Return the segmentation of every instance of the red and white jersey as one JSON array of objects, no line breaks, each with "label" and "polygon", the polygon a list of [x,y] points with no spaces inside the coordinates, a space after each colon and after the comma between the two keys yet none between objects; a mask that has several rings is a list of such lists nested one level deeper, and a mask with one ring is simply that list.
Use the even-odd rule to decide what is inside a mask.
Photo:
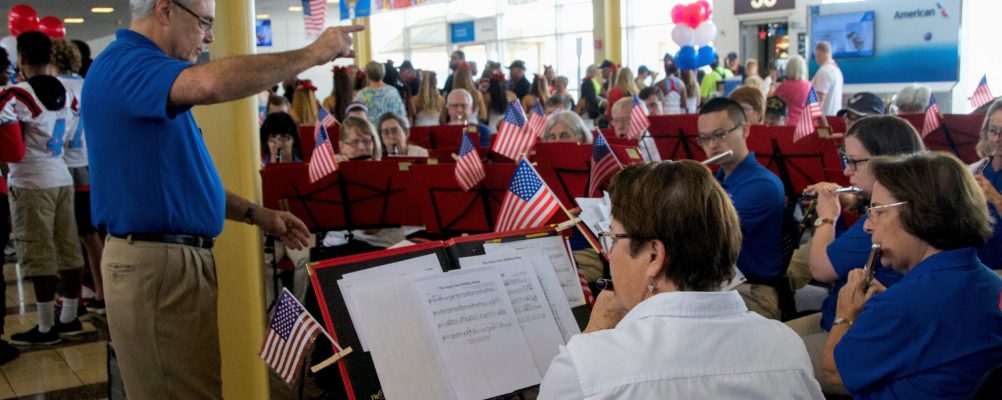
[{"label": "red and white jersey", "polygon": [[[65,141],[64,154],[63,158],[68,167],[72,168],[88,166],[88,157],[85,139],[84,125],[82,122],[78,122],[76,127],[72,132],[68,131]],[[59,75],[60,81],[68,91],[72,92],[75,97],[78,101],[82,98],[82,91],[84,80],[80,75],[77,74]]]},{"label": "red and white jersey", "polygon": [[7,184],[11,187],[41,189],[73,185],[72,179],[63,157],[66,138],[75,131],[79,120],[78,102],[72,92],[67,90],[63,107],[57,110],[48,110],[33,88],[27,82],[23,82],[0,91],[0,124],[22,122],[22,132],[26,149],[23,159],[17,163],[11,163]]}]

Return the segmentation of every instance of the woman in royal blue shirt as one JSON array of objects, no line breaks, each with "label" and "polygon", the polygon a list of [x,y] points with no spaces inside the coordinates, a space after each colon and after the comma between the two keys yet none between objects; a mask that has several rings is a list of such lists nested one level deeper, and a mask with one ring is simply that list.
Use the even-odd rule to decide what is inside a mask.
[{"label": "woman in royal blue shirt", "polygon": [[998,270],[1002,268],[1002,225],[1000,213],[1002,209],[1002,164],[1002,100],[996,100],[989,107],[986,113],[979,142],[977,146],[978,154],[983,157],[982,161],[975,163],[976,181],[983,191],[989,205],[989,211],[994,219],[993,235],[989,241],[979,249],[979,258],[987,267]]},{"label": "woman in royal blue shirt", "polygon": [[861,269],[853,270],[839,294],[836,315],[823,356],[824,378],[833,383],[841,383],[859,399],[966,399],[984,374],[1002,362],[1002,312],[999,308],[1002,280],[977,259],[977,249],[991,236],[991,225],[985,198],[969,171],[952,155],[941,153],[923,153],[899,158],[878,157],[870,161],[875,183],[864,229],[872,235],[873,242],[882,245],[881,265],[905,275],[896,285],[887,289],[876,279],[866,288],[867,274]]}]

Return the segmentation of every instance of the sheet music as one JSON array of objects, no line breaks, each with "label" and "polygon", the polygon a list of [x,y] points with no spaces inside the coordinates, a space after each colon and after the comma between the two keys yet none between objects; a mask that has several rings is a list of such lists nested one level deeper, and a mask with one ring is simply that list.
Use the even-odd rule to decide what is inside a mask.
[{"label": "sheet music", "polygon": [[370,315],[358,310],[359,301],[355,297],[355,287],[374,282],[394,280],[407,275],[418,276],[443,273],[438,257],[434,253],[423,256],[345,274],[338,282],[350,317],[353,322],[363,351],[370,351],[366,329],[367,324],[362,324],[364,318]]},{"label": "sheet music", "polygon": [[516,247],[514,252],[496,244],[484,244],[488,256],[502,255],[508,257],[519,259],[526,259],[533,267],[549,304],[552,313],[565,343],[573,336],[580,333],[580,329],[565,295],[550,259],[534,248],[525,248],[513,245],[524,241],[508,243],[510,247]]},{"label": "sheet music", "polygon": [[608,192],[604,192],[603,198],[575,198],[581,210],[580,217],[589,230],[596,236],[601,232],[607,232],[611,230],[610,226],[611,222],[611,202],[609,198]]},{"label": "sheet music", "polygon": [[[480,399],[493,397],[538,384],[541,379],[499,272],[496,267],[484,267],[416,278],[413,283],[424,318],[445,369],[445,374],[456,397],[462,399]],[[419,398],[409,394],[408,398]]]},{"label": "sheet music", "polygon": [[520,251],[535,250],[540,252],[550,260],[570,307],[577,307],[585,304],[578,274],[570,254],[564,246],[564,239],[559,236],[549,236],[540,238],[500,243],[485,243],[484,247],[487,254],[500,251]]},{"label": "sheet music", "polygon": [[441,361],[436,352],[429,332],[425,327],[421,308],[416,301],[411,281],[405,278],[397,277],[382,281],[370,281],[357,286],[352,290],[357,304],[357,311],[366,318],[354,320],[356,329],[363,325],[368,337],[370,352],[383,393],[387,399],[457,399],[446,378]]},{"label": "sheet music", "polygon": [[[544,375],[550,363],[559,351],[559,346],[566,343],[554,317],[551,306],[539,280],[532,262],[516,253],[500,253],[496,254],[459,258],[461,268],[467,269],[479,267],[493,266],[497,268],[502,278],[523,333],[526,338],[532,338],[528,343],[540,375]],[[564,301],[566,311],[570,314],[570,309]],[[549,264],[537,253],[537,257]],[[552,272],[552,267],[545,265],[548,269]],[[558,293],[559,298],[563,298],[562,293]]]}]

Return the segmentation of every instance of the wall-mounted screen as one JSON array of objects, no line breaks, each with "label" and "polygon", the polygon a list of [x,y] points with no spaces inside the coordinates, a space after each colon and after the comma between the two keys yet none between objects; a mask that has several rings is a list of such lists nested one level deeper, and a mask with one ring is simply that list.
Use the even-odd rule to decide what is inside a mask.
[{"label": "wall-mounted screen", "polygon": [[820,15],[815,15],[812,20],[811,27],[812,40],[815,44],[825,40],[831,44],[833,57],[837,58],[852,57],[872,57],[874,53],[874,11]]}]

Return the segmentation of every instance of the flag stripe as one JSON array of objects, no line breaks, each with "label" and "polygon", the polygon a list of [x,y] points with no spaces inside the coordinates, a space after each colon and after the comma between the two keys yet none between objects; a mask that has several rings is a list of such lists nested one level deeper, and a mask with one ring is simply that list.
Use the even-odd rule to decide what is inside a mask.
[{"label": "flag stripe", "polygon": [[971,98],[972,107],[977,108],[987,103],[992,101],[994,98],[987,83],[987,76],[984,74],[980,82]]},{"label": "flag stripe", "polygon": [[275,373],[279,375],[287,384],[291,384],[296,378],[303,361],[303,355],[318,334],[322,332],[322,328],[319,324],[288,291],[283,289],[278,301],[278,306],[269,326],[269,330],[261,349],[259,355]]}]

